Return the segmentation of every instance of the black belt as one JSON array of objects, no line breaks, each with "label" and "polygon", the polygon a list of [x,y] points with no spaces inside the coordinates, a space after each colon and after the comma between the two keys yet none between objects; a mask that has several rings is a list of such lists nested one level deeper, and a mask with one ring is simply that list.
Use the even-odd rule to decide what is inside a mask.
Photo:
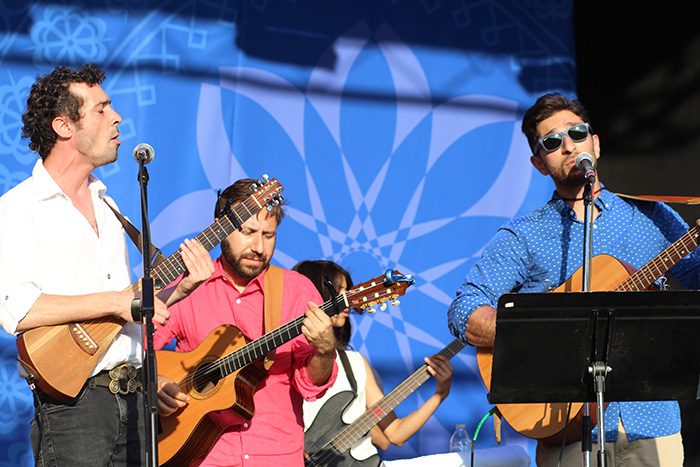
[{"label": "black belt", "polygon": [[136,392],[142,387],[142,369],[134,367],[133,365],[124,364],[109,370],[103,370],[92,378],[96,386],[107,387],[111,393],[124,395]]}]

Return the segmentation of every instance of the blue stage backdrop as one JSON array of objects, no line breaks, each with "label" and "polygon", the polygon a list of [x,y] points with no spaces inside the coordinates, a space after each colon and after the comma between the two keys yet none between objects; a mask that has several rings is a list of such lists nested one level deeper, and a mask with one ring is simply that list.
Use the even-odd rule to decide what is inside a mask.
[{"label": "blue stage backdrop", "polygon": [[[530,166],[528,147],[520,131],[522,113],[542,93],[556,89],[573,95],[575,84],[572,1],[368,0],[339,1],[283,0],[182,0],[0,1],[0,188],[3,193],[29,175],[36,158],[21,138],[21,116],[32,80],[59,65],[101,64],[109,76],[103,86],[122,116],[120,160],[96,172],[126,215],[140,222],[137,164],[130,155],[136,145],[145,141],[155,147],[156,157],[150,165],[149,202],[153,240],[169,256],[183,239],[197,234],[211,224],[216,191],[243,177],[275,176],[284,185],[289,214],[280,227],[274,263],[289,268],[302,259],[331,259],[347,268],[357,283],[392,269],[415,275],[417,281],[398,305],[372,315],[353,316],[353,344],[378,371],[388,392],[453,339],[446,326],[446,310],[465,274],[500,224],[547,201],[554,187]],[[384,458],[404,458],[447,451],[449,438],[456,423],[465,423],[471,434],[490,407],[472,346],[453,358],[455,372],[451,395],[422,430],[401,448],[390,447]],[[0,466],[32,465],[28,426],[33,413],[31,391],[17,375],[15,338],[0,332],[2,395],[0,399]],[[434,381],[428,381],[396,409],[399,416],[407,415],[434,392]],[[504,426],[503,443],[523,446],[532,456],[534,443]],[[492,420],[484,424],[477,447],[495,447]],[[139,253],[131,250],[134,281],[140,277],[142,268]]]}]

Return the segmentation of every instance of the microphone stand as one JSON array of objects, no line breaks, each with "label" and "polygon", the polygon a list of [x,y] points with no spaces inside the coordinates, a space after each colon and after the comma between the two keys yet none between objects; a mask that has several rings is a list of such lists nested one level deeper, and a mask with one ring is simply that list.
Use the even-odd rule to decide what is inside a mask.
[{"label": "microphone stand", "polygon": [[[582,292],[591,292],[592,229],[593,215],[593,183],[595,179],[591,177],[587,179],[583,194],[584,208],[584,224],[583,247],[584,256],[583,267],[583,277]],[[597,398],[597,412],[599,437],[598,442],[599,447],[597,459],[599,467],[607,467],[607,457],[605,445],[604,410],[603,393],[605,389],[605,378],[610,369],[605,362],[595,361],[589,369],[594,381],[594,385]],[[583,467],[590,467],[590,458],[592,450],[592,426],[589,403],[585,402],[584,407],[582,441]]]},{"label": "microphone stand", "polygon": [[[592,182],[588,179],[584,188],[583,200],[584,202],[584,220],[583,243],[582,292],[589,292],[591,287],[591,276],[592,240],[592,210],[594,206],[592,192]],[[592,448],[592,426],[589,403],[585,402],[583,408],[584,411],[582,423],[582,444],[583,466],[590,467],[590,459]]]},{"label": "microphone stand", "polygon": [[146,418],[146,431],[147,435],[146,452],[147,466],[158,467],[157,432],[158,422],[157,411],[158,407],[157,388],[157,368],[155,352],[153,344],[154,325],[152,320],[154,313],[154,282],[151,276],[151,250],[150,229],[148,217],[147,196],[147,186],[149,177],[145,164],[144,157],[139,157],[139,179],[141,195],[142,236],[143,274],[141,281],[142,296],[139,304],[132,305],[132,313],[137,317],[135,311],[139,311],[138,316],[142,324],[143,335],[146,337],[143,350],[143,374],[144,402]]}]

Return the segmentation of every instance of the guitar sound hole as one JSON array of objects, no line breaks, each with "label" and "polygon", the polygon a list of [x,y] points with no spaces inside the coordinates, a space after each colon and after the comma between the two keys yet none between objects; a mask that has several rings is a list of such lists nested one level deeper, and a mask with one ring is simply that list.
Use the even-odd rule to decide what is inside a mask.
[{"label": "guitar sound hole", "polygon": [[200,393],[206,393],[214,389],[218,383],[220,378],[217,372],[209,368],[206,365],[201,367],[195,372],[192,384],[194,390]]}]

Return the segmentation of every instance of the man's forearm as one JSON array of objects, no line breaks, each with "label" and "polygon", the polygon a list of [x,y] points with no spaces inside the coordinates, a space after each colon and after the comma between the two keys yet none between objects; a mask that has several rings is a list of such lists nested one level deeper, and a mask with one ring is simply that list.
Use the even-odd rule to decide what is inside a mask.
[{"label": "man's forearm", "polygon": [[473,345],[478,346],[492,347],[495,339],[496,317],[497,312],[493,307],[485,305],[473,310],[468,322],[465,335],[468,342]]},{"label": "man's forearm", "polygon": [[335,359],[335,350],[330,351],[332,352],[321,353],[314,349],[314,353],[309,358],[307,362],[307,369],[309,378],[314,385],[319,386],[326,384],[331,376]]},{"label": "man's forearm", "polygon": [[104,317],[109,315],[124,316],[131,306],[126,294],[118,292],[100,292],[91,294],[69,296],[45,294],[40,295],[30,310],[19,323],[17,328],[18,332],[29,330],[40,326],[53,325]]}]

